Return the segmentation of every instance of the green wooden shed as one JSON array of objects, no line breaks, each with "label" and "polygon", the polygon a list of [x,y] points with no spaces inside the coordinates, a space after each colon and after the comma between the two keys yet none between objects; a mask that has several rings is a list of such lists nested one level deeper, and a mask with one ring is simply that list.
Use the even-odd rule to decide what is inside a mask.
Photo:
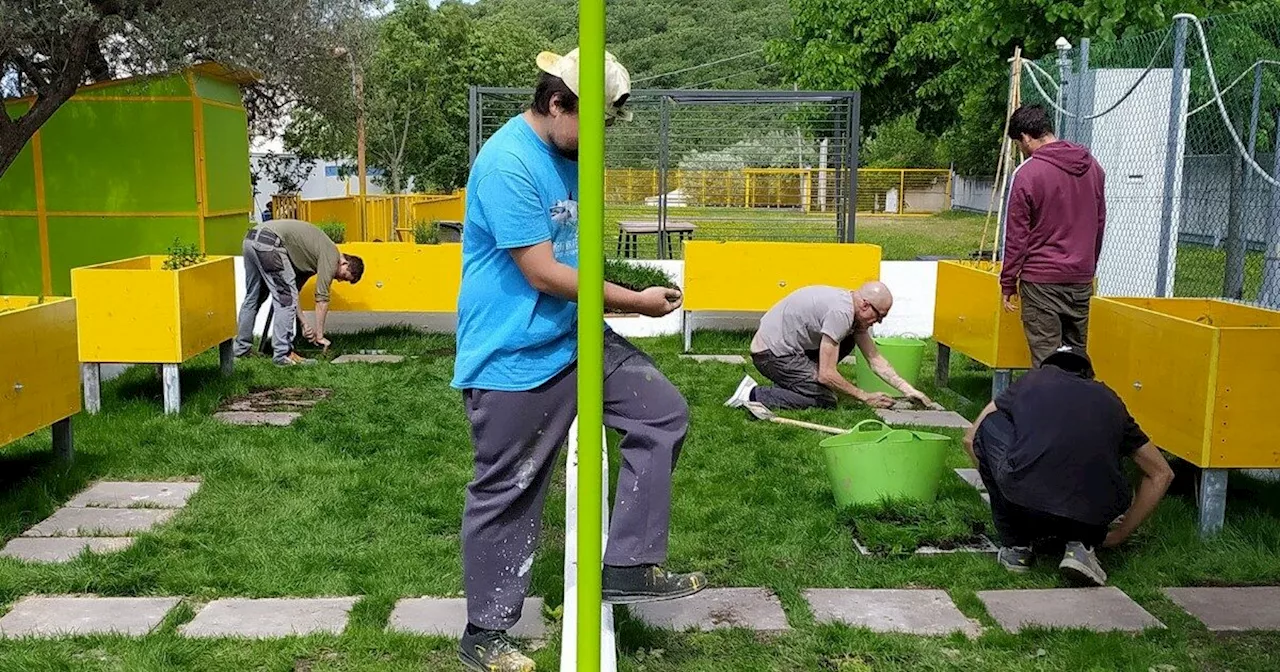
[{"label": "green wooden shed", "polygon": [[[252,75],[210,62],[166,75],[117,80],[83,87],[46,122],[0,179],[0,294],[35,295],[69,295],[71,268],[145,254],[163,254],[176,240],[199,244],[208,254],[238,254],[252,208],[247,118],[239,87],[254,80]],[[32,99],[5,100],[5,109],[12,117],[24,113]]]}]

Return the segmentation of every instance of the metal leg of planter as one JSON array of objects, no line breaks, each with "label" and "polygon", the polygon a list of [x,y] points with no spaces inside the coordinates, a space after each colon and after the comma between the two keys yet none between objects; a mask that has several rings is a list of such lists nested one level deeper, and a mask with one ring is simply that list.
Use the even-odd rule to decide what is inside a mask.
[{"label": "metal leg of planter", "polygon": [[994,369],[992,379],[992,401],[996,398],[1008,388],[1011,382],[1011,377],[1012,371],[1008,369]]},{"label": "metal leg of planter", "polygon": [[1228,469],[1210,469],[1201,469],[1198,506],[1199,510],[1199,533],[1202,538],[1212,537],[1220,531],[1224,523],[1227,491]]},{"label": "metal leg of planter", "polygon": [[684,352],[689,353],[691,349],[693,325],[692,320],[692,316],[690,311],[683,311],[682,316],[682,323],[684,342]]},{"label": "metal leg of planter", "polygon": [[179,364],[161,364],[162,371],[164,406],[164,412],[167,414],[175,414],[179,412],[180,408],[180,397]]},{"label": "metal leg of planter", "polygon": [[951,348],[939,342],[937,345],[937,352],[935,374],[935,383],[938,389],[943,389],[948,387],[949,383],[949,375]]},{"label": "metal leg of planter", "polygon": [[99,363],[82,363],[81,368],[81,374],[84,403],[84,410],[91,415],[99,413],[101,409],[101,367]]},{"label": "metal leg of planter", "polygon": [[234,357],[233,340],[228,340],[221,343],[219,347],[219,351],[221,374],[225,377],[229,377],[233,374],[234,366]]},{"label": "metal leg of planter", "polygon": [[52,425],[52,439],[54,453],[60,459],[68,461],[73,460],[74,450],[73,441],[72,422],[72,418],[66,418],[57,422]]}]

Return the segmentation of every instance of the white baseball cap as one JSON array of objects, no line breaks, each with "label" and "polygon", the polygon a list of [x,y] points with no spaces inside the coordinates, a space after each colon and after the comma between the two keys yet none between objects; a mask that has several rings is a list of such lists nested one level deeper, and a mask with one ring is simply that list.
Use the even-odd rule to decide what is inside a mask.
[{"label": "white baseball cap", "polygon": [[[621,65],[611,53],[605,52],[605,82],[606,116],[629,122],[632,117],[631,111],[622,108],[631,92],[629,71]],[[545,50],[539,54],[536,61],[540,70],[563,80],[574,95],[579,95],[579,49],[576,48],[563,56]]]}]

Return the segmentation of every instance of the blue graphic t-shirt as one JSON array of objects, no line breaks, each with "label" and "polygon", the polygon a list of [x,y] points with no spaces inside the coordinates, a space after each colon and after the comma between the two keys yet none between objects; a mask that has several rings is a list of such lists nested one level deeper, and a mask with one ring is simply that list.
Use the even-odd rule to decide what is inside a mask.
[{"label": "blue graphic t-shirt", "polygon": [[510,120],[483,145],[472,168],[468,182],[462,253],[462,274],[458,305],[457,348],[453,388],[510,391],[524,391],[539,387],[573,362],[576,355],[576,303],[539,292],[528,283],[509,251],[551,241],[558,261],[576,268],[578,264],[577,162],[562,157],[539,137],[521,115]]}]

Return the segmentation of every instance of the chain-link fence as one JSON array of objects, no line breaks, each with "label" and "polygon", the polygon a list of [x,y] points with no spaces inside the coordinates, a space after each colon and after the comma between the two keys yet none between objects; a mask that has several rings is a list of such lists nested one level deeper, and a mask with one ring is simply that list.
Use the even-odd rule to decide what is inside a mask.
[{"label": "chain-link fence", "polygon": [[1025,59],[1019,72],[1021,103],[1041,103],[1054,115],[1059,137],[1087,145],[1107,172],[1107,229],[1099,271],[1099,291],[1107,295],[1223,297],[1280,306],[1280,112],[1280,14],[1273,8],[1209,19],[1180,15],[1168,30],[1095,45],[1087,41],[1034,61]]},{"label": "chain-link fence", "polygon": [[[686,239],[833,242],[855,240],[855,201],[862,208],[857,162],[859,99],[857,93],[819,93],[780,91],[635,90],[627,102],[634,119],[608,129],[606,147],[606,249],[618,255],[648,258],[680,258]],[[917,176],[894,170],[892,190],[872,185],[867,208],[907,213],[913,208],[944,208],[948,187],[947,173]],[[471,100],[471,154],[473,158],[483,142],[530,103],[532,90],[474,88]]]}]

